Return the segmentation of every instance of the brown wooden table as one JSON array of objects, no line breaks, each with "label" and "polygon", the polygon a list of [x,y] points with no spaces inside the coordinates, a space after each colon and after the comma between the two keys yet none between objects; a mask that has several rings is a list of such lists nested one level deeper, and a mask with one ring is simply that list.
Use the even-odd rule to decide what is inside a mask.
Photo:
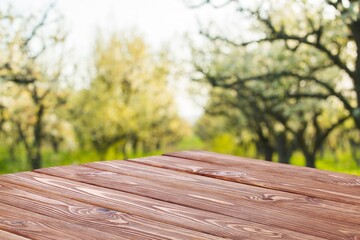
[{"label": "brown wooden table", "polygon": [[166,239],[299,239],[347,239],[360,240],[360,177],[312,169],[199,151],[185,151],[165,155],[142,158],[126,161],[108,161],[78,165],[40,169],[32,172],[25,172],[0,176],[0,240],[12,239],[137,239],[141,240]]}]

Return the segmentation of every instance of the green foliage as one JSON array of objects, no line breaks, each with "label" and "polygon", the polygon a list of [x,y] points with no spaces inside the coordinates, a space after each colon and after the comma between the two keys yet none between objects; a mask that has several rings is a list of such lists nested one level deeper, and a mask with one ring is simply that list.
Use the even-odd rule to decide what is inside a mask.
[{"label": "green foliage", "polygon": [[123,154],[127,155],[129,145],[132,153],[137,153],[140,143],[143,151],[152,151],[170,143],[178,141],[187,131],[187,127],[177,114],[172,95],[168,90],[169,70],[170,63],[166,55],[153,53],[141,37],[137,35],[123,36],[113,34],[110,39],[98,38],[95,49],[94,62],[94,75],[89,87],[81,91],[79,95],[73,96],[71,113],[74,125],[81,142],[89,142],[98,153],[100,157],[105,159],[111,148],[122,148]]},{"label": "green foliage", "polygon": [[210,143],[211,149],[213,149],[213,151],[226,154],[234,154],[235,151],[237,146],[236,141],[236,139],[234,135],[227,133],[222,133],[214,138]]}]

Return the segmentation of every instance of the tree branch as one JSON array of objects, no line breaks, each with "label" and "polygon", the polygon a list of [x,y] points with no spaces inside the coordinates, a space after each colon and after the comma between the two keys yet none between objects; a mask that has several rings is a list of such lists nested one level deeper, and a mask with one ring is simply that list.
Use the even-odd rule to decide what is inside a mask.
[{"label": "tree branch", "polygon": [[0,75],[0,80],[13,82],[22,85],[26,85],[34,83],[36,80],[35,78],[27,76],[22,76],[18,75],[12,76],[14,75]]},{"label": "tree branch", "polygon": [[215,4],[210,0],[204,0],[201,2],[196,4],[192,4],[191,1],[187,0],[184,0],[184,2],[187,7],[192,9],[199,8],[205,5],[210,5],[214,8],[220,8],[224,7],[232,2],[238,1],[236,0],[227,0],[224,2],[220,4]]},{"label": "tree branch", "polygon": [[34,27],[31,32],[29,36],[25,38],[23,44],[23,48],[27,48],[28,45],[31,40],[35,37],[37,33],[45,24],[49,14],[51,10],[55,7],[56,1],[55,1],[51,3],[45,11],[44,14],[40,20]]},{"label": "tree branch", "polygon": [[[238,47],[244,47],[256,43],[268,42],[281,41],[285,41],[286,44],[288,40],[298,41],[298,45],[292,50],[296,50],[300,44],[304,44],[313,47],[322,53],[325,54],[332,63],[344,71],[353,79],[356,77],[354,71],[350,70],[347,66],[340,58],[339,54],[333,54],[325,45],[321,43],[321,39],[323,31],[323,25],[316,28],[312,25],[312,31],[307,33],[303,36],[299,36],[291,34],[286,33],[283,26],[278,31],[271,19],[268,15],[267,18],[262,17],[259,10],[253,11],[249,9],[239,8],[239,12],[247,12],[252,16],[265,25],[269,32],[268,36],[255,40],[244,42],[238,43],[231,40],[227,38],[219,36],[212,36],[208,33],[201,31],[200,33],[211,40],[218,40],[223,41],[233,46]],[[315,36],[316,40],[313,42],[309,40],[309,36]]]},{"label": "tree branch", "polygon": [[353,115],[349,114],[348,115],[344,117],[339,119],[336,123],[332,124],[332,126],[325,130],[320,136],[315,143],[314,149],[315,148],[319,148],[322,144],[322,143],[328,136],[331,132],[341,125]]}]

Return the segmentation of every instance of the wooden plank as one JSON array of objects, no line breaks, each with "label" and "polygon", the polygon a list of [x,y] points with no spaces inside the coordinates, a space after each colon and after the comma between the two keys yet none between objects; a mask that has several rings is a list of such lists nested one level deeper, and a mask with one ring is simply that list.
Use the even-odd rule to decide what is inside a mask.
[{"label": "wooden plank", "polygon": [[327,239],[355,239],[360,236],[360,230],[356,224],[344,224],[333,221],[330,225],[328,219],[323,219],[311,217],[299,213],[295,213],[281,209],[275,209],[263,203],[263,207],[259,209],[260,203],[256,206],[254,202],[242,201],[238,198],[211,193],[204,190],[204,188],[188,187],[180,188],[179,185],[173,186],[166,185],[156,182],[134,177],[121,175],[111,172],[102,171],[81,166],[70,166],[41,169],[37,170],[38,172],[91,184],[98,186],[108,187],[113,189],[169,202],[176,204],[222,214],[246,220],[273,226],[320,237]]},{"label": "wooden plank", "polygon": [[225,154],[198,150],[192,150],[190,151],[185,151],[175,152],[163,154],[163,156],[169,156],[194,160],[206,162],[219,165],[232,166],[240,166],[249,167],[244,164],[255,166],[260,168],[264,167],[272,169],[268,169],[269,172],[285,174],[291,173],[304,174],[301,176],[306,176],[311,179],[318,180],[316,181],[332,182],[337,183],[344,186],[353,185],[360,185],[359,182],[360,176],[335,172],[313,168],[310,168],[302,166],[298,166],[256,159]]},{"label": "wooden plank", "polygon": [[351,204],[360,205],[360,193],[358,187],[343,189],[339,186],[335,185],[331,189],[331,185],[318,182],[304,178],[297,178],[294,176],[289,176],[267,172],[268,167],[262,167],[260,171],[256,170],[212,164],[204,162],[181,158],[162,156],[164,157],[156,157],[136,159],[133,161],[179,171],[187,172],[204,176],[221,179],[234,182],[257,186],[270,189],[305,195],[312,197],[324,199]]},{"label": "wooden plank", "polygon": [[0,231],[0,239],[3,240],[31,240],[28,238],[26,238],[12,233],[1,230]]},{"label": "wooden plank", "polygon": [[256,206],[261,212],[263,208],[273,208],[282,211],[291,211],[296,212],[301,215],[307,215],[313,218],[317,218],[321,217],[327,220],[330,214],[333,220],[343,221],[360,225],[360,206],[347,204],[321,199],[311,198],[307,196],[267,189],[249,185],[240,184],[202,176],[186,173],[140,164],[142,162],[126,161],[105,161],[103,162],[91,163],[83,165],[105,171],[118,173],[123,175],[127,175],[141,178],[167,185],[186,189],[195,187],[209,193],[220,195],[228,196],[232,198],[236,201],[246,202],[250,205]]},{"label": "wooden plank", "polygon": [[0,203],[0,229],[35,240],[46,240],[50,239],[61,240],[65,239],[69,240],[90,239],[96,239],[100,240],[105,239],[124,239],[126,238],[119,237],[103,232],[69,223],[32,212]]},{"label": "wooden plank", "polygon": [[91,205],[52,194],[45,194],[41,192],[10,184],[11,183],[0,183],[0,202],[24,209],[61,220],[96,229],[122,237],[122,239],[142,239],[146,240],[165,239],[209,239],[210,237],[206,234],[200,233],[182,228],[154,221],[136,216],[123,213],[106,208]]},{"label": "wooden plank", "polygon": [[20,173],[0,176],[0,181],[21,185],[25,187],[53,194],[59,195],[76,200],[119,211],[128,213],[182,227],[219,236],[226,237],[233,239],[278,239],[301,240],[305,239],[312,240],[324,239],[304,234],[246,221],[236,218],[173,204],[166,202],[108,189],[64,179],[37,173],[24,172]]},{"label": "wooden plank", "polygon": [[230,155],[211,152],[203,151],[182,151],[180,152],[176,152],[164,154],[164,156],[170,156],[192,160],[195,160],[214,164],[221,165],[239,167],[249,168],[254,169],[268,168],[267,171],[272,173],[288,175],[298,177],[300,176],[309,179],[326,183],[336,184],[342,186],[360,186],[360,176],[335,172],[324,170],[293,165],[248,158]]},{"label": "wooden plank", "polygon": [[360,176],[353,175],[334,172],[323,170],[290,165],[259,160],[223,154],[201,151],[184,151],[180,152],[176,152],[163,155],[205,162],[213,164],[235,167],[242,169],[261,171],[272,174],[279,174],[290,178],[295,181],[301,181],[304,179],[314,181],[312,182],[318,184],[320,183],[325,192],[327,190],[334,191],[334,190],[347,196],[349,194],[354,195],[352,194],[360,195]]}]

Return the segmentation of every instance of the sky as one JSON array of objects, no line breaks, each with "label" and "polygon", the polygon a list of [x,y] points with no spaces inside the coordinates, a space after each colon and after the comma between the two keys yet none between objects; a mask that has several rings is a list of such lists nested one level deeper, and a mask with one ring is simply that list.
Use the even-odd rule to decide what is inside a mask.
[{"label": "sky", "polygon": [[[220,11],[215,10],[210,7],[204,7],[195,10],[188,8],[183,0],[69,0],[60,0],[56,2],[56,9],[64,16],[65,28],[69,33],[67,41],[69,49],[71,49],[72,59],[76,63],[83,64],[83,68],[85,68],[93,47],[95,36],[99,29],[106,33],[131,31],[135,30],[144,36],[146,40],[153,48],[158,49],[164,44],[171,44],[174,54],[184,58],[183,54],[184,43],[180,40],[185,33],[191,36],[198,36],[199,24],[205,25],[211,21],[226,21],[230,10],[224,9]],[[189,80],[183,78],[176,86],[176,100],[180,115],[192,123],[201,115],[202,111],[201,103],[205,102],[200,100],[195,101],[191,98],[187,91],[189,84]],[[14,8],[24,14],[42,13],[54,0],[4,0],[1,4],[11,3]]]}]

